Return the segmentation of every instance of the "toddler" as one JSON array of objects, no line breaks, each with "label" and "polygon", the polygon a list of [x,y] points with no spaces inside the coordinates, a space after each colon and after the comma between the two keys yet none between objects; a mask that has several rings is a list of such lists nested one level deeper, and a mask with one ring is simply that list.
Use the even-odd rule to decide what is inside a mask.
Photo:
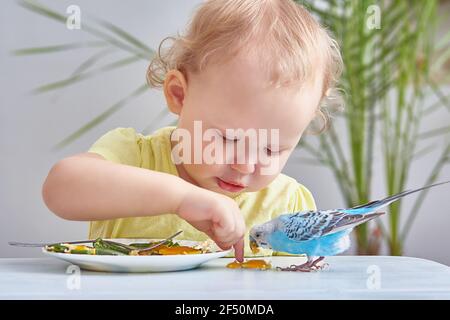
[{"label": "toddler", "polygon": [[[176,127],[165,127],[145,136],[130,128],[116,128],[103,135],[84,153],[74,155],[58,161],[51,169],[43,185],[43,199],[50,210],[64,219],[90,221],[89,238],[164,238],[179,230],[185,231],[177,238],[202,241],[210,238],[222,249],[234,248],[235,259],[242,261],[244,256],[252,256],[248,242],[248,233],[253,225],[265,222],[281,214],[303,210],[316,209],[313,197],[306,187],[280,172],[309,125],[318,116],[326,127],[329,120],[324,105],[334,97],[334,86],[341,70],[342,61],[336,43],[302,6],[291,0],[210,0],[200,4],[184,34],[164,39],[172,41],[168,47],[160,46],[147,71],[147,79],[150,87],[162,87],[169,110],[179,118]],[[278,254],[267,249],[259,254]]]}]

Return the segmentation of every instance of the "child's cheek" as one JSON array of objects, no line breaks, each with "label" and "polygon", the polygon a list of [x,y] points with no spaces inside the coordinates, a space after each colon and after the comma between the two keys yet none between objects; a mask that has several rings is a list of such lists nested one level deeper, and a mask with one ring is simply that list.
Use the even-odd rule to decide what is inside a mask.
[{"label": "child's cheek", "polygon": [[278,175],[279,174],[274,174],[276,175],[254,175],[251,180],[251,189],[253,189],[248,191],[257,191],[262,189],[268,186]]},{"label": "child's cheek", "polygon": [[200,168],[201,174],[205,176],[206,177],[219,177],[223,175],[223,171],[224,173],[226,170],[226,165],[218,164],[205,164],[205,163],[199,166]]},{"label": "child's cheek", "polygon": [[280,173],[284,166],[287,160],[280,156],[272,156],[266,158],[259,162],[257,170],[258,175],[263,177],[267,176],[269,180],[270,179],[275,176],[275,177]]}]

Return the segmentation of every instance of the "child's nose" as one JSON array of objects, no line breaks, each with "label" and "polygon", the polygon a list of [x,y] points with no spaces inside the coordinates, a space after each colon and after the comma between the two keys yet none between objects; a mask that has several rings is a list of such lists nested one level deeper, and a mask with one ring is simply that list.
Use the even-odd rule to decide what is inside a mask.
[{"label": "child's nose", "polygon": [[250,163],[246,163],[244,164],[232,164],[231,167],[242,174],[250,174],[254,173],[255,169],[255,164]]}]

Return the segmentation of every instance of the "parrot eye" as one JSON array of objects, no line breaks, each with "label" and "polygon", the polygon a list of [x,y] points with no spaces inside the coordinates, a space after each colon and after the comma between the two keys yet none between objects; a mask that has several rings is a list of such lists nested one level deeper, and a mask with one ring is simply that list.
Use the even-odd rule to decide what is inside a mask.
[{"label": "parrot eye", "polygon": [[256,238],[259,238],[261,234],[259,233],[257,233],[255,234]]}]

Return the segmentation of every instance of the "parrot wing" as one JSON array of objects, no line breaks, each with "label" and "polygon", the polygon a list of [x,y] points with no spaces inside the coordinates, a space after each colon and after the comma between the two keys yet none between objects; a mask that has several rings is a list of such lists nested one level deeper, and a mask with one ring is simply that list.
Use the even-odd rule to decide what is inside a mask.
[{"label": "parrot wing", "polygon": [[300,212],[292,214],[288,214],[280,216],[281,224],[281,231],[285,233],[289,239],[297,241],[306,241],[337,232],[345,229],[352,228],[360,224],[368,221],[385,213],[378,212],[369,214],[349,214],[336,210],[327,210],[325,211],[312,211]]}]

